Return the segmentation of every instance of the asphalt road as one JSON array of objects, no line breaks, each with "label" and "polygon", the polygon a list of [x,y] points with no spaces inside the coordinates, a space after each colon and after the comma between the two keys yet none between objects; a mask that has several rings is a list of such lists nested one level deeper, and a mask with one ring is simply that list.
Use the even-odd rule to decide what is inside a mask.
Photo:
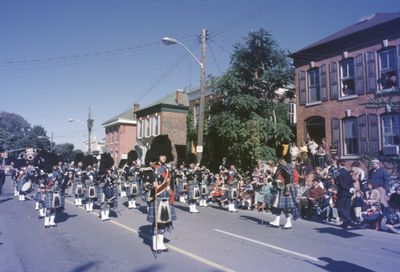
[{"label": "asphalt road", "polygon": [[45,229],[35,210],[33,201],[18,202],[13,196],[10,179],[6,181],[0,205],[0,271],[133,271],[275,271],[398,271],[400,263],[400,236],[372,230],[344,230],[335,226],[300,220],[295,221],[293,230],[274,229],[265,223],[273,218],[270,214],[242,210],[237,213],[229,213],[224,209],[214,206],[199,208],[200,214],[189,214],[187,205],[176,203],[177,220],[174,224],[174,230],[166,236],[166,244],[169,248],[169,252],[156,255],[152,252],[150,243],[151,227],[146,221],[145,206],[135,210],[128,210],[126,205],[121,205],[110,221],[101,222],[97,212],[89,213],[73,205],[73,199],[67,198],[65,211],[56,217],[58,227]]}]

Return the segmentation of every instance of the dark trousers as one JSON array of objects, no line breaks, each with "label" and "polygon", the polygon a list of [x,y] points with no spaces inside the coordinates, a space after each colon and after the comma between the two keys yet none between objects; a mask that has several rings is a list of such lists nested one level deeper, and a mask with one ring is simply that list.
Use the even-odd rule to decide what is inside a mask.
[{"label": "dark trousers", "polygon": [[342,215],[343,219],[343,224],[346,225],[350,224],[351,220],[351,197],[338,197],[337,200],[336,204],[339,212]]}]

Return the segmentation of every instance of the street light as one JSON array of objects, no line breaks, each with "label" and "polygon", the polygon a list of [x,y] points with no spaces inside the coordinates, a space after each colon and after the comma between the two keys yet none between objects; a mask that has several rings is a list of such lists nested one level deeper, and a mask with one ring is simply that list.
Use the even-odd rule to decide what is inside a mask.
[{"label": "street light", "polygon": [[67,121],[72,122],[77,122],[81,123],[86,126],[87,126],[88,130],[88,154],[91,154],[91,134],[93,126],[94,121],[91,117],[91,111],[89,106],[89,111],[88,118],[86,123],[78,119],[70,119]]},{"label": "street light", "polygon": [[199,112],[198,131],[197,146],[196,150],[197,154],[197,163],[201,163],[202,156],[203,152],[203,141],[204,121],[205,87],[205,64],[206,42],[206,30],[203,28],[201,37],[202,45],[202,52],[201,61],[198,60],[193,53],[189,50],[187,46],[175,39],[176,38],[166,37],[162,38],[162,42],[166,45],[172,45],[177,44],[183,47],[192,57],[199,65],[201,69],[200,90],[200,99]]}]

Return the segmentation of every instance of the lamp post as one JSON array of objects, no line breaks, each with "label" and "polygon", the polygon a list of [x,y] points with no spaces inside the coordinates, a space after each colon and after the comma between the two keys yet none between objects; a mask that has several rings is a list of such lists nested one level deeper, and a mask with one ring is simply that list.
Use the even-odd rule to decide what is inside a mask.
[{"label": "lamp post", "polygon": [[203,142],[204,120],[204,115],[205,93],[205,67],[206,45],[206,31],[204,28],[202,31],[201,38],[202,48],[201,61],[198,60],[194,55],[187,47],[187,46],[177,40],[173,38],[167,37],[163,37],[162,42],[166,45],[170,45],[177,44],[183,47],[192,57],[199,65],[201,69],[200,86],[200,100],[199,111],[198,130],[197,145],[196,149],[197,155],[197,163],[201,163],[202,156],[203,152]]},{"label": "lamp post", "polygon": [[77,122],[81,123],[86,126],[87,126],[88,132],[88,154],[91,154],[91,134],[93,126],[94,121],[91,117],[91,110],[89,106],[89,111],[88,118],[86,123],[80,120],[76,119],[70,119],[67,121],[72,122]]}]

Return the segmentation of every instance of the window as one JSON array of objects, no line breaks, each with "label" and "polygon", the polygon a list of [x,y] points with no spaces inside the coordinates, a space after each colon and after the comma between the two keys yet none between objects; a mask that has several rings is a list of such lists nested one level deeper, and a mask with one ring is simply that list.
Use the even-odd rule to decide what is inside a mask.
[{"label": "window", "polygon": [[288,104],[288,111],[290,124],[296,124],[297,120],[296,115],[296,105],[294,101],[290,101]]},{"label": "window", "polygon": [[158,136],[159,134],[159,123],[160,117],[158,116],[153,116],[152,119],[152,123],[151,121],[152,127],[152,135],[154,136]]},{"label": "window", "polygon": [[319,68],[315,68],[313,69],[308,71],[308,103],[311,103],[321,101],[320,88]]},{"label": "window", "polygon": [[351,118],[347,119],[343,120],[344,151],[344,155],[357,155],[359,154],[358,147],[358,136],[357,123],[357,119],[355,118]]},{"label": "window", "polygon": [[400,145],[400,114],[393,114],[389,115],[383,115],[381,116],[382,122],[382,130],[383,130],[382,134],[383,138],[383,146],[398,145]]},{"label": "window", "polygon": [[140,140],[142,138],[142,134],[141,136],[142,130],[142,124],[140,120],[138,123],[137,121],[137,136]]},{"label": "window", "polygon": [[398,85],[397,64],[398,66],[396,59],[396,48],[390,48],[383,51],[379,52],[379,68],[380,76],[378,81],[380,89],[387,89],[400,86]]},{"label": "window", "polygon": [[342,98],[343,96],[356,95],[355,90],[354,69],[354,59],[352,58],[348,58],[340,62],[340,66],[341,84],[341,94]]},{"label": "window", "polygon": [[150,127],[149,120],[147,117],[144,121],[145,135],[146,138],[149,138],[150,136]]}]

